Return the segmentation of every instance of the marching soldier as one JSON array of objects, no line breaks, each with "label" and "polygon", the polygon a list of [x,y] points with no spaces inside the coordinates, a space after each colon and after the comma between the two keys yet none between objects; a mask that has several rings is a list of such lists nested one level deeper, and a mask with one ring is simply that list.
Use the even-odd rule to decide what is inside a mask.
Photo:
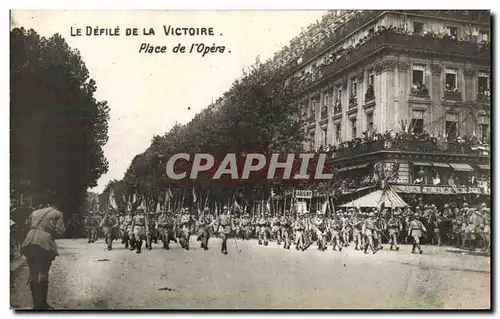
[{"label": "marching soldier", "polygon": [[117,237],[117,234],[119,226],[119,221],[113,209],[111,209],[103,218],[100,225],[103,230],[104,235],[108,250],[112,250],[112,244],[113,240]]},{"label": "marching soldier", "polygon": [[251,226],[249,216],[250,215],[246,214],[241,218],[240,223],[240,229],[242,234],[242,238],[246,240],[249,240],[251,235]]},{"label": "marching soldier", "polygon": [[277,246],[281,244],[280,222],[280,218],[277,216],[276,216],[271,219],[271,234],[272,234],[271,238],[277,242]]},{"label": "marching soldier", "polygon": [[267,217],[267,214],[264,214],[260,219],[258,223],[260,229],[259,238],[258,244],[260,245],[263,243],[266,247],[268,244],[269,229],[270,223]]},{"label": "marching soldier", "polygon": [[[373,235],[375,247],[378,250],[382,250],[383,246],[381,245],[382,241],[382,236],[386,230],[387,228],[386,222],[382,214],[378,214],[377,216],[376,214],[375,222],[376,230]],[[374,213],[376,213],[376,209],[375,208]],[[386,211],[384,211],[385,215]]]},{"label": "marching soldier", "polygon": [[144,209],[140,208],[139,208],[135,211],[137,212],[133,218],[132,223],[132,227],[135,239],[136,253],[141,253],[142,246],[143,240],[145,240],[146,239],[147,229],[146,230],[147,224],[147,219],[144,213]]},{"label": "marching soldier", "polygon": [[170,209],[167,213],[166,230],[165,236],[164,241],[165,239],[164,245],[166,250],[170,250],[170,241],[175,241],[173,242],[177,243],[176,235],[178,226],[171,210]]},{"label": "marching soldier", "polygon": [[283,216],[280,223],[281,227],[281,230],[283,238],[284,244],[283,248],[286,249],[290,249],[290,247],[292,243],[292,222],[289,215],[289,211],[287,211],[285,216]]},{"label": "marching soldier", "polygon": [[90,211],[88,215],[86,216],[85,223],[88,236],[88,243],[92,243],[96,241],[97,231],[97,225],[98,225],[96,216],[94,216],[94,212]]},{"label": "marching soldier", "polygon": [[420,246],[420,239],[426,231],[426,229],[422,222],[419,219],[420,215],[416,212],[409,225],[408,232],[408,236],[412,238],[413,242],[412,249],[412,253],[415,253],[415,248],[418,248],[420,254],[424,253],[423,252]]},{"label": "marching soldier", "polygon": [[146,220],[146,227],[147,231],[146,236],[146,249],[151,250],[152,248],[153,239],[155,235],[156,227],[156,221],[154,217],[154,213],[153,212],[149,212],[149,213]]},{"label": "marching soldier", "polygon": [[220,233],[219,234],[222,240],[221,253],[225,254],[226,255],[228,254],[227,247],[227,239],[230,235],[232,231],[232,224],[231,215],[230,211],[227,206],[223,206],[223,212],[219,217],[217,223],[217,228],[216,233]]},{"label": "marching soldier", "polygon": [[303,215],[302,215],[296,219],[292,226],[292,227],[295,232],[295,246],[296,250],[303,250],[305,249],[305,245],[304,236],[305,226],[304,222]]},{"label": "marching soldier", "polygon": [[341,238],[340,237],[341,232],[342,224],[339,218],[339,216],[340,212],[338,211],[336,215],[333,216],[333,218],[330,223],[330,230],[332,246],[332,250],[334,251],[338,250],[335,248],[338,247],[340,252],[341,250],[342,252],[342,246],[340,242]]},{"label": "marching soldier", "polygon": [[324,215],[321,211],[320,213],[313,221],[315,228],[317,238],[318,246],[318,250],[323,251],[327,250],[326,240],[327,222],[325,219]]},{"label": "marching soldier", "polygon": [[[260,239],[260,218],[258,216],[254,216],[252,222],[252,224],[254,228],[254,235],[256,239]],[[260,242],[259,244],[261,244]]]},{"label": "marching soldier", "polygon": [[388,228],[389,238],[390,250],[392,251],[395,246],[396,251],[399,251],[398,242],[399,233],[402,231],[402,225],[400,219],[398,218],[399,214],[399,209],[397,209],[391,216],[389,220],[388,221]]},{"label": "marching soldier", "polygon": [[212,227],[213,220],[208,208],[205,208],[201,213],[198,222],[199,235],[197,239],[197,241],[201,241],[201,248],[205,250],[208,250],[208,242],[210,235],[210,227]]},{"label": "marching soldier", "polygon": [[158,235],[163,244],[163,249],[166,249],[167,245],[168,238],[167,229],[168,220],[166,211],[162,211],[162,212],[158,219],[157,223]]},{"label": "marching soldier", "polygon": [[180,243],[182,248],[189,250],[190,231],[190,227],[191,217],[188,213],[187,209],[184,209],[182,214],[180,218],[179,226],[180,230],[179,237]]},{"label": "marching soldier", "polygon": [[124,225],[125,235],[125,249],[130,248],[128,249],[133,250],[136,248],[135,245],[136,243],[132,225],[135,214],[135,212],[133,211],[128,211],[127,215],[126,215],[124,220],[125,226]]},{"label": "marching soldier", "polygon": [[355,250],[361,250],[361,247],[363,247],[362,242],[362,226],[364,222],[362,218],[360,213],[355,213],[355,217],[353,219],[351,223],[353,228],[353,238],[355,245]]},{"label": "marching soldier", "polygon": [[342,236],[344,247],[349,247],[351,228],[352,230],[352,226],[348,217],[347,213],[345,213],[341,221],[342,223],[342,227],[341,232],[342,230]]},{"label": "marching soldier", "polygon": [[365,237],[365,244],[364,251],[366,255],[368,248],[369,247],[370,247],[374,255],[377,251],[374,246],[373,235],[377,230],[375,223],[375,215],[372,211],[370,214],[369,212],[369,217],[364,221],[362,229],[362,232]]}]

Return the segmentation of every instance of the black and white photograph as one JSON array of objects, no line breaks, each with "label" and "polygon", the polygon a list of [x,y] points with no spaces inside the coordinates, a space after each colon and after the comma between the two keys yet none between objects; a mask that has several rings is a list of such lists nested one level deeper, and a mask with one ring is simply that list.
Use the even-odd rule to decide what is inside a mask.
[{"label": "black and white photograph", "polygon": [[492,310],[492,268],[492,51],[493,31],[491,10],[337,10],[333,1],[330,10],[10,10],[9,102],[10,188],[10,310],[284,310]]}]

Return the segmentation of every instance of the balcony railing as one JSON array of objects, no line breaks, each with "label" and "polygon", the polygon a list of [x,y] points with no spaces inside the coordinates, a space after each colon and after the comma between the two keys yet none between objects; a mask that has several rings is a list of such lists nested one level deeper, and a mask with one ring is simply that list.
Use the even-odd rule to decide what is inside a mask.
[{"label": "balcony railing", "polygon": [[341,52],[340,58],[333,62],[322,67],[322,76],[315,81],[312,80],[312,76],[307,77],[302,80],[295,80],[293,86],[300,90],[304,89],[310,86],[314,83],[336,73],[360,60],[365,58],[375,51],[384,49],[393,50],[414,50],[424,52],[430,52],[441,53],[447,55],[455,53],[480,59],[490,60],[490,44],[478,44],[473,42],[452,40],[451,38],[442,38],[429,34],[424,35],[414,34],[397,33],[397,31],[387,29],[382,31],[378,31],[364,42]]},{"label": "balcony railing", "polygon": [[307,121],[308,124],[314,123],[316,120],[314,115],[310,116],[309,116],[306,121]]},{"label": "balcony railing", "polygon": [[461,100],[462,98],[462,93],[459,91],[451,91],[445,90],[444,96],[446,99],[453,100]]},{"label": "balcony railing", "polygon": [[414,85],[411,90],[411,95],[413,95],[419,97],[427,97],[429,96],[429,92],[427,86],[423,85]]},{"label": "balcony railing", "polygon": [[454,154],[469,154],[484,155],[485,152],[490,153],[483,148],[477,148],[465,143],[450,142],[438,143],[436,141],[429,139],[425,140],[411,139],[392,139],[383,138],[373,141],[363,141],[359,139],[341,143],[341,148],[337,147],[331,152],[334,159],[347,158],[359,155],[380,151],[397,151],[412,152],[433,153],[437,153],[441,154],[445,153]]}]

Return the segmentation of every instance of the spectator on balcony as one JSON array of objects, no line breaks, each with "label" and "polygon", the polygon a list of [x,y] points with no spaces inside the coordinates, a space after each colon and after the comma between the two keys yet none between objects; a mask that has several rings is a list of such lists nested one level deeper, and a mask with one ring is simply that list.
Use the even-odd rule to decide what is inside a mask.
[{"label": "spectator on balcony", "polygon": [[423,177],[420,177],[414,180],[414,184],[418,185],[423,184],[424,180]]},{"label": "spectator on balcony", "polygon": [[439,185],[441,182],[440,178],[438,173],[437,172],[433,178],[433,185]]},{"label": "spectator on balcony", "polygon": [[453,174],[451,174],[448,179],[448,185],[453,186],[451,187],[456,187],[455,180],[455,178]]}]

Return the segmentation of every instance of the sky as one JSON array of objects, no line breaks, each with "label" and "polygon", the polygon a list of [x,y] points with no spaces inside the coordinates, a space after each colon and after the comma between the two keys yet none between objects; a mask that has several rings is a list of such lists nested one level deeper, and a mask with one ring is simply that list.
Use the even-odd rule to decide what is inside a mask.
[{"label": "sky", "polygon": [[[11,27],[32,28],[42,36],[49,37],[56,33],[63,36],[71,48],[79,50],[92,78],[97,82],[96,100],[107,100],[110,107],[109,140],[102,150],[109,163],[109,171],[98,180],[98,186],[89,190],[100,193],[111,179],[122,179],[134,156],[145,151],[150,145],[153,135],[162,135],[177,123],[186,124],[197,113],[229,89],[234,80],[241,77],[243,69],[253,64],[258,56],[264,61],[285,45],[311,23],[320,19],[325,11],[66,11],[11,11]],[[224,53],[209,53],[203,57],[199,53],[174,54],[170,50],[181,42],[188,51],[194,42],[225,47]],[[163,29],[169,26],[178,27],[213,28],[215,36],[165,36]],[[105,29],[120,28],[120,36],[86,36],[87,27]],[[142,43],[154,46],[167,46],[166,53],[138,53]],[[140,36],[126,36],[126,28],[137,28]],[[155,35],[143,35],[144,28],[148,34],[151,27]],[[82,36],[75,36],[77,29],[81,29]]]}]

